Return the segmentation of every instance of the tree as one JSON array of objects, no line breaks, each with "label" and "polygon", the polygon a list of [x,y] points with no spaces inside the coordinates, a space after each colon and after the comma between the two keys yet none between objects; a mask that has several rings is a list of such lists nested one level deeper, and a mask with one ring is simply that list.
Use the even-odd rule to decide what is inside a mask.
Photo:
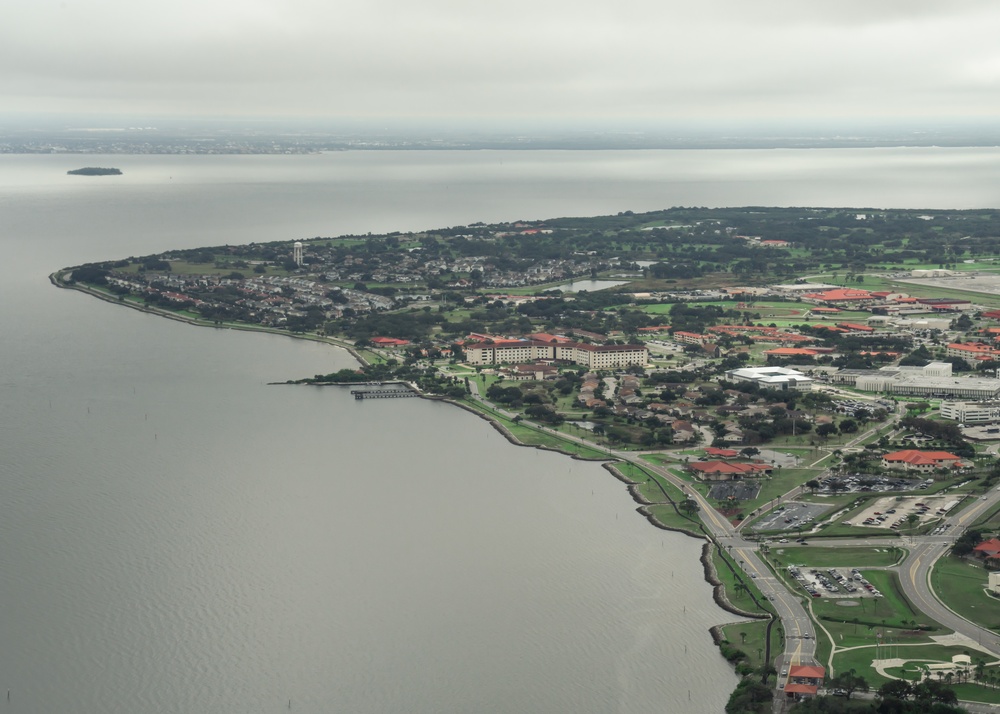
[{"label": "tree", "polygon": [[700,510],[698,503],[693,499],[689,498],[679,503],[679,509],[684,512],[687,516],[692,517]]},{"label": "tree", "polygon": [[842,434],[855,433],[858,431],[858,425],[856,421],[852,419],[845,419],[840,422],[839,429]]},{"label": "tree", "polygon": [[817,435],[825,439],[837,433],[838,429],[833,423],[825,423],[819,425],[816,430]]},{"label": "tree", "polygon": [[745,678],[739,682],[736,688],[731,694],[725,708],[726,714],[743,714],[762,713],[770,711],[773,694],[772,690],[766,686],[750,678]]},{"label": "tree", "polygon": [[909,681],[903,680],[891,680],[880,687],[877,691],[878,698],[885,698],[889,697],[906,700],[913,694],[913,688]]},{"label": "tree", "polygon": [[855,691],[868,692],[870,688],[868,682],[862,677],[856,674],[856,670],[852,668],[846,672],[842,673],[831,679],[828,683],[828,687],[832,689],[839,689],[844,690],[847,694],[849,700]]}]

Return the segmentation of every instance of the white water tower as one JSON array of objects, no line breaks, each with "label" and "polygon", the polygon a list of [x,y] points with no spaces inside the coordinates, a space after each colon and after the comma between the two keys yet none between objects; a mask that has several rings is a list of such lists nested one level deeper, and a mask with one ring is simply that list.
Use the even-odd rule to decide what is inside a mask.
[{"label": "white water tower", "polygon": [[297,266],[302,267],[303,265],[303,244],[300,242],[295,242],[293,245],[293,260]]}]

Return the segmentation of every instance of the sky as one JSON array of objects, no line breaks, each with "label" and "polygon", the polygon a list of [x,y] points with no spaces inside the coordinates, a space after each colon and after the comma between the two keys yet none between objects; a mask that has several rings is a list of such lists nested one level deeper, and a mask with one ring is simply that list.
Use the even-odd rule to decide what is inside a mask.
[{"label": "sky", "polygon": [[491,3],[460,0],[27,0],[13,0],[0,24],[0,114],[87,114],[175,117],[356,119],[584,122],[817,121],[975,118],[985,120],[1000,117],[1000,4],[994,0],[851,0],[823,3],[800,0],[571,0],[507,0]]}]

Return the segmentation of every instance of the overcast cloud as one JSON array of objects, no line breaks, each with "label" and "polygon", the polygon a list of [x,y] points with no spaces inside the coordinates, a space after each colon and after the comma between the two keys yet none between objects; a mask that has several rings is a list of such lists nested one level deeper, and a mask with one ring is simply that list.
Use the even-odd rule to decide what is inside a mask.
[{"label": "overcast cloud", "polygon": [[357,118],[378,117],[590,120],[797,119],[948,117],[992,117],[1000,115],[1000,4],[992,0],[839,0],[835,4],[796,0],[705,0],[699,3],[656,0],[510,0],[491,4],[457,0],[177,0],[169,3],[144,0],[18,0],[0,27],[0,107],[16,113],[91,113],[192,116]]}]

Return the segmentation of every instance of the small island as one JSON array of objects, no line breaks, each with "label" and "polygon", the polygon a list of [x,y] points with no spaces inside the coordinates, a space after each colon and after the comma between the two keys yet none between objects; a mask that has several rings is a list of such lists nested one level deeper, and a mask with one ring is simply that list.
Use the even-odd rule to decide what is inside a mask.
[{"label": "small island", "polygon": [[67,171],[67,175],[99,176],[112,175],[122,175],[122,171],[117,168],[85,167],[83,168]]}]

